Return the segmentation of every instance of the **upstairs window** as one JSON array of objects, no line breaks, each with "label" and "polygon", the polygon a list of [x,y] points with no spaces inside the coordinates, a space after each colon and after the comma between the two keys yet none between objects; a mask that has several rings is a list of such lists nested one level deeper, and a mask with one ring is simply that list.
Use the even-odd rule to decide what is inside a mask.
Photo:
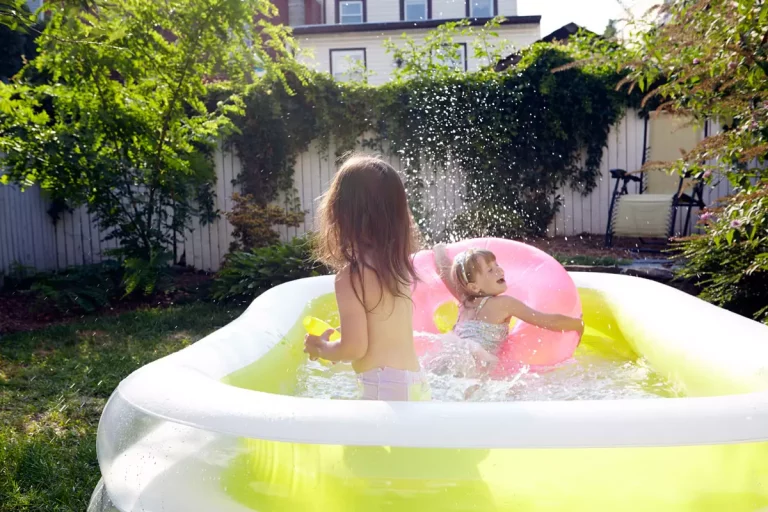
[{"label": "upstairs window", "polygon": [[402,20],[407,21],[418,21],[430,19],[430,4],[431,0],[401,0],[402,12]]},{"label": "upstairs window", "polygon": [[365,13],[365,0],[337,0],[337,11],[337,23],[344,24],[364,23],[366,18]]},{"label": "upstairs window", "polygon": [[495,6],[494,4],[496,0],[467,0],[468,4],[467,13],[470,18],[491,18],[495,16]]}]

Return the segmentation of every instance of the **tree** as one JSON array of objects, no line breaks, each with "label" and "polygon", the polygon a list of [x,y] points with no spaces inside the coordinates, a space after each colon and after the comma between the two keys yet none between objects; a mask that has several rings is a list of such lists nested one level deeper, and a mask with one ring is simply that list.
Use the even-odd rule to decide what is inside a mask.
[{"label": "tree", "polygon": [[[35,39],[44,27],[43,23],[36,22],[29,25],[20,26],[19,24],[5,23],[0,22],[0,47],[3,51],[0,55],[0,82],[8,82],[17,73],[21,70],[25,62],[34,58],[37,53]],[[23,20],[27,20],[30,13],[24,5],[20,10],[20,16]]]},{"label": "tree", "polygon": [[622,46],[586,35],[577,42],[588,60],[607,61],[629,73],[623,85],[645,91],[644,105],[685,117],[699,123],[710,120],[720,128],[675,162],[649,162],[646,167],[667,169],[709,181],[726,179],[737,189],[734,195],[702,215],[704,234],[678,241],[685,263],[682,275],[693,278],[703,287],[703,297],[733,310],[768,320],[768,174],[765,164],[768,153],[768,3],[761,0],[679,0],[656,8],[657,25],[639,34],[638,39]]},{"label": "tree", "polygon": [[[281,76],[289,37],[282,28],[271,25],[267,19],[276,12],[268,0],[112,0],[108,2],[97,0],[79,8],[51,3],[50,21],[38,39],[39,53],[11,84],[0,84],[0,152],[6,173],[3,179],[26,186],[36,183],[49,191],[55,203],[67,208],[86,204],[107,233],[120,242],[120,256],[150,261],[170,246],[199,204],[212,204],[210,186],[215,179],[211,154],[219,138],[233,127],[230,116],[241,111],[241,100],[236,93],[209,105],[205,100],[218,81],[241,84],[252,81],[257,64],[269,75]],[[29,83],[28,78],[36,72],[48,76],[46,84]]]},{"label": "tree", "polygon": [[610,19],[607,25],[604,30],[603,37],[606,39],[614,39],[617,33],[616,24],[617,20],[613,19]]}]

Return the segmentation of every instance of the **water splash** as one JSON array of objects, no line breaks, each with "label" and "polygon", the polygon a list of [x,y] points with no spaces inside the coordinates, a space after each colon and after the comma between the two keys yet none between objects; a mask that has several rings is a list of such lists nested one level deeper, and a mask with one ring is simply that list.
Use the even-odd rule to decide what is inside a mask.
[{"label": "water splash", "polygon": [[[559,401],[582,400],[652,399],[680,397],[680,393],[673,385],[652,369],[644,359],[630,360],[607,356],[593,349],[587,344],[582,344],[571,359],[546,371],[532,371],[528,366],[506,379],[485,381],[478,378],[457,376],[461,374],[461,368],[442,368],[440,373],[428,372],[434,400],[450,402],[461,401]],[[355,399],[358,392],[355,374],[347,364],[329,368],[314,362],[309,362],[298,371],[297,396],[331,399]]]}]

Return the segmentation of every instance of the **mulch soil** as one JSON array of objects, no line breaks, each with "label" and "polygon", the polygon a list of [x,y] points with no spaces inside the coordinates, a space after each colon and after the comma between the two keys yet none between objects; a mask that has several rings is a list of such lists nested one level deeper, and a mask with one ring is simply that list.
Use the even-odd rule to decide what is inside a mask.
[{"label": "mulch soil", "polygon": [[[36,330],[53,325],[69,323],[81,320],[90,314],[78,310],[62,311],[54,305],[41,300],[29,292],[19,291],[0,291],[0,335],[15,332]],[[135,310],[158,307],[167,307],[176,304],[187,303],[207,297],[207,291],[214,278],[211,274],[189,270],[174,273],[172,290],[150,296],[125,299],[95,313],[101,316],[111,316]]]}]

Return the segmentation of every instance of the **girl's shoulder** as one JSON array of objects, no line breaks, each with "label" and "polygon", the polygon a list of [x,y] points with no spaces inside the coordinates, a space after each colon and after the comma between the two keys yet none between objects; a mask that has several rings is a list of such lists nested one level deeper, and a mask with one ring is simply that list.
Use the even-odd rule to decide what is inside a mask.
[{"label": "girl's shoulder", "polygon": [[513,297],[505,295],[499,295],[489,298],[484,308],[490,313],[495,313],[502,314],[506,316],[514,315],[517,311],[521,302]]}]

